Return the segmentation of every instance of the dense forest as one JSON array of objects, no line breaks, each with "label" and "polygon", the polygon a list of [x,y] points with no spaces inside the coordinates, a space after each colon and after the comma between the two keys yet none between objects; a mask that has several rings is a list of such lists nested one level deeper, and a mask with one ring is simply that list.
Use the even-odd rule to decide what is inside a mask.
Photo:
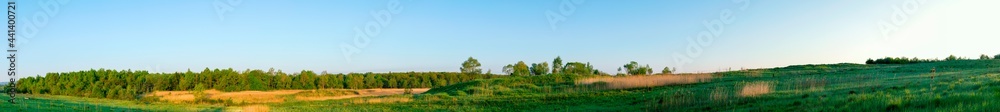
[{"label": "dense forest", "polygon": [[23,78],[17,82],[19,87],[17,91],[21,93],[67,95],[100,98],[125,99],[134,99],[144,93],[154,91],[176,91],[193,90],[197,88],[216,89],[222,91],[265,90],[296,89],[356,89],[379,88],[422,88],[437,87],[477,79],[503,77],[498,75],[474,74],[468,74],[453,72],[403,72],[381,73],[357,73],[341,74],[315,73],[311,71],[303,71],[291,74],[279,71],[270,70],[266,71],[260,70],[254,70],[236,71],[232,69],[206,69],[200,72],[194,72],[190,71],[173,73],[151,73],[144,71],[123,70],[119,71],[106,69],[90,70],[62,73],[49,73],[42,77],[31,77]]}]

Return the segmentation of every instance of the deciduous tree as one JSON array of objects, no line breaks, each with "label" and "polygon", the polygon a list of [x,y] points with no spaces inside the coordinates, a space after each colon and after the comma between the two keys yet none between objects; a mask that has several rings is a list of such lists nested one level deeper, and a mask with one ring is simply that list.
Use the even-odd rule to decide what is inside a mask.
[{"label": "deciduous tree", "polygon": [[474,57],[469,57],[466,61],[462,63],[462,67],[460,69],[462,73],[469,74],[481,74],[481,68],[478,68],[482,65],[477,61],[479,60],[472,58]]}]

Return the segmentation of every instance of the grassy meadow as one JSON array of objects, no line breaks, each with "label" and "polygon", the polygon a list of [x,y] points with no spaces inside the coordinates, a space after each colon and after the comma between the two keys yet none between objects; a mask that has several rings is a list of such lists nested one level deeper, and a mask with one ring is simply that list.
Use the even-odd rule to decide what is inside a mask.
[{"label": "grassy meadow", "polygon": [[[433,89],[423,94],[362,98],[370,100],[384,98],[412,98],[406,102],[354,103],[348,100],[337,100],[310,102],[296,102],[272,105],[274,110],[287,111],[488,111],[699,111],[987,111],[1000,109],[1000,60],[960,60],[931,63],[869,65],[853,64],[801,65],[769,69],[755,69],[716,73],[711,74],[711,80],[700,79],[702,74],[678,74],[692,76],[685,79],[668,80],[653,78],[630,78],[637,84],[627,83],[576,83],[576,81],[603,77],[590,77],[566,75],[557,75],[477,80]],[[645,86],[646,81],[663,81],[657,86]]]},{"label": "grassy meadow", "polygon": [[19,98],[19,104],[4,103],[0,108],[9,109],[52,111],[120,111],[135,110],[158,111],[235,111],[249,108],[264,109],[259,111],[473,111],[991,111],[1000,110],[1000,60],[958,60],[950,61],[908,64],[837,64],[803,65],[764,69],[753,69],[701,74],[685,74],[617,77],[613,76],[587,76],[563,74],[485,79],[480,79],[434,88],[419,94],[392,94],[325,100],[287,100],[280,102],[234,105],[172,103],[162,100],[149,102],[41,95],[19,95],[30,99]]}]

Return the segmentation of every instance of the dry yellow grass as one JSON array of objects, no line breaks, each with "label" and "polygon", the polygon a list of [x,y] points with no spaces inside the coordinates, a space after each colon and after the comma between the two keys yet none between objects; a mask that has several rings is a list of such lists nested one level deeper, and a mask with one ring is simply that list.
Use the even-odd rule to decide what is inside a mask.
[{"label": "dry yellow grass", "polygon": [[268,112],[270,110],[269,106],[265,105],[248,105],[250,106],[246,106],[242,107],[242,111],[245,112]]},{"label": "dry yellow grass", "polygon": [[[223,92],[215,90],[206,90],[205,92],[210,99],[217,100],[232,100],[233,102],[254,103],[266,103],[285,102],[285,96],[314,90],[286,90],[264,91],[251,91],[229,92]],[[405,89],[363,89],[359,90],[341,89],[321,89],[316,91],[329,91],[333,92],[340,91],[353,91],[358,94],[317,95],[299,96],[294,96],[295,100],[309,101],[352,98],[357,97],[378,96],[404,94]],[[157,91],[146,95],[148,96],[156,96],[165,101],[175,103],[191,102],[194,101],[194,96],[191,91]],[[414,94],[425,92],[430,88],[418,88],[416,89],[412,89]]]},{"label": "dry yellow grass", "polygon": [[[361,90],[354,90],[359,94],[351,95],[327,96],[296,96],[296,100],[313,101],[321,100],[340,99],[353,98],[358,97],[377,96],[394,95],[401,94],[405,93],[405,89],[363,89]],[[425,92],[429,90],[428,88],[420,88],[418,89],[413,89],[412,93],[417,94]]]},{"label": "dry yellow grass", "polygon": [[771,83],[763,82],[753,82],[755,83],[750,83],[745,85],[741,90],[740,92],[740,96],[747,97],[751,97],[758,96],[770,93],[772,90],[772,88]]},{"label": "dry yellow grass", "polygon": [[733,93],[730,91],[728,91],[728,89],[720,87],[718,87],[714,89],[711,94],[711,98],[713,101],[720,102],[724,102],[729,100],[730,98],[730,93]]},{"label": "dry yellow grass", "polygon": [[407,102],[412,101],[412,99],[407,97],[387,97],[385,98],[367,98],[355,99],[351,100],[352,103],[357,104],[365,104],[384,103],[396,103]]},{"label": "dry yellow grass", "polygon": [[577,82],[577,84],[583,84],[581,85],[592,84],[602,82],[607,83],[601,88],[608,89],[623,89],[645,87],[650,87],[670,85],[687,84],[705,82],[709,81],[713,78],[711,74],[684,74],[682,75],[642,75],[619,77],[600,77],[584,79]]}]

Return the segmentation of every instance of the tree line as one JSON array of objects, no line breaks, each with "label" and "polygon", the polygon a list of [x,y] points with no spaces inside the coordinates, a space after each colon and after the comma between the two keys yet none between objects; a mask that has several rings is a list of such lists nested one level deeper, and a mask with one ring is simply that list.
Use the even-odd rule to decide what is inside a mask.
[{"label": "tree line", "polygon": [[[513,64],[509,64],[503,67],[503,73],[512,76],[532,76],[552,74],[563,74],[586,75],[604,75],[609,76],[610,74],[597,70],[588,62],[570,62],[563,64],[563,60],[557,56],[552,62],[551,68],[548,62],[544,62],[528,64],[522,61]],[[648,75],[653,74],[653,69],[647,65],[643,66],[634,61],[623,65],[625,72],[616,74],[615,76],[638,75]],[[666,66],[661,72],[663,74],[671,74],[673,70]],[[623,68],[618,68],[618,72],[622,72]],[[469,57],[471,61],[473,58]]]},{"label": "tree line", "polygon": [[43,77],[36,76],[23,78],[17,82],[18,87],[16,91],[20,93],[66,95],[86,97],[120,99],[130,100],[139,98],[143,94],[154,91],[182,91],[198,89],[216,89],[222,91],[233,91],[256,90],[262,91],[288,89],[358,89],[381,88],[423,88],[438,87],[476,79],[503,77],[495,75],[481,74],[470,74],[454,72],[421,72],[355,73],[341,74],[317,73],[305,70],[293,73],[287,73],[271,69],[267,71],[259,70],[250,70],[238,71],[231,69],[206,69],[200,72],[191,72],[193,71],[170,73],[151,73],[143,71],[101,69],[59,73],[48,73]]},{"label": "tree line", "polygon": [[[954,55],[950,55],[943,60],[937,59],[920,59],[915,57],[911,58],[903,57],[888,57],[877,59],[870,59],[866,60],[865,64],[908,64],[917,63],[938,62],[945,61],[966,60],[971,60],[973,59],[962,57],[958,57]],[[981,54],[979,58],[981,60],[1000,59],[1000,54],[995,55],[991,57],[985,54]]]},{"label": "tree line", "polygon": [[[14,91],[21,93],[62,95],[130,100],[139,99],[144,94],[155,91],[199,91],[209,89],[214,89],[222,91],[236,91],[255,90],[260,91],[290,89],[358,89],[381,88],[423,88],[438,87],[478,79],[483,79],[513,76],[533,76],[553,74],[590,75],[610,75],[596,69],[588,62],[570,62],[563,64],[561,57],[555,57],[551,66],[546,62],[528,64],[521,61],[505,66],[503,72],[508,75],[495,75],[490,71],[482,73],[481,65],[477,59],[470,57],[461,64],[460,72],[413,72],[365,73],[331,74],[326,72],[316,73],[312,71],[305,70],[298,72],[287,73],[280,70],[275,71],[273,68],[266,71],[257,69],[253,70],[249,69],[238,71],[231,68],[225,69],[212,69],[206,68],[199,72],[192,71],[168,73],[152,73],[141,70],[127,70],[95,69],[71,72],[48,73],[43,76],[26,77],[19,80],[16,85],[20,86]],[[626,69],[626,74],[620,73],[617,76],[653,74],[649,65],[640,66],[637,62],[633,61],[622,66]],[[665,67],[663,73],[668,74],[672,71]]]},{"label": "tree line", "polygon": [[550,69],[548,62],[544,62],[528,64],[522,61],[517,61],[519,62],[513,64],[509,64],[503,67],[503,72],[511,76],[532,76],[552,74],[565,74],[588,75],[610,75],[593,68],[593,66],[588,61],[587,63],[581,62],[569,62],[564,65],[560,57],[556,57],[553,61]]}]

